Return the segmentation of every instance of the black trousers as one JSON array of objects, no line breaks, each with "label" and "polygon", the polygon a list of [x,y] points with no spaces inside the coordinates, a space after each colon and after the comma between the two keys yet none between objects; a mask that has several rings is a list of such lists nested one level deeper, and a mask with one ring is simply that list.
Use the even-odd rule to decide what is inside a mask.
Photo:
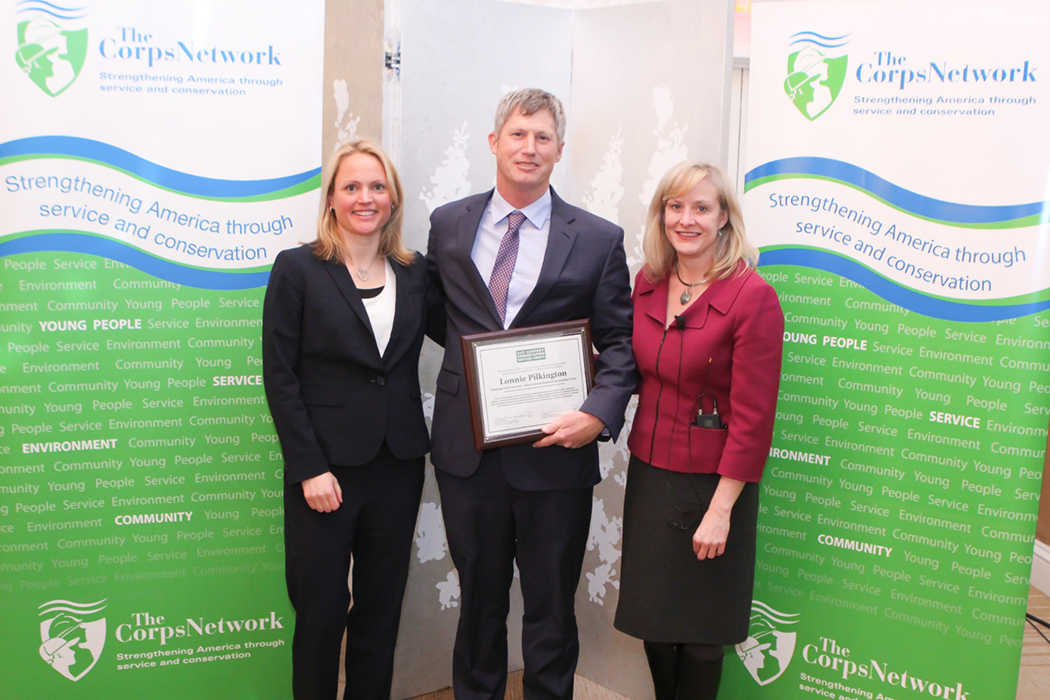
[{"label": "black trousers", "polygon": [[593,488],[546,491],[521,491],[510,487],[505,478],[499,449],[486,452],[476,473],[468,478],[457,477],[436,469],[448,544],[461,581],[460,615],[453,656],[453,687],[456,700],[504,700],[507,672],[507,620],[514,563],[517,559],[524,606],[522,637],[524,697],[528,700],[571,700],[579,647],[574,605],[589,531]]},{"label": "black trousers", "polygon": [[[410,560],[412,541],[424,480],[424,458],[402,461],[395,458],[384,444],[378,456],[365,466],[331,468],[342,489],[343,503],[332,513],[315,512],[306,503],[300,483],[285,486],[286,579],[291,602],[296,611],[293,645],[293,697],[297,700],[334,700],[337,696],[340,648],[344,630],[347,634],[345,700],[390,700],[393,659]],[[353,608],[347,581],[353,556]]]}]

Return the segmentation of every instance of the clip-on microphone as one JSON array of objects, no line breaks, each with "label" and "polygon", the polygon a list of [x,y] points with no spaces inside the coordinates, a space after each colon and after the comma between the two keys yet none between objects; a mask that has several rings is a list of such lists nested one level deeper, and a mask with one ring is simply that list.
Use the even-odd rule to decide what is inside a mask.
[{"label": "clip-on microphone", "polygon": [[[709,362],[701,389],[695,404],[696,416],[691,425],[703,428],[720,429],[727,429],[728,425],[723,423],[719,412],[716,397],[712,394],[704,392],[712,359],[713,358],[709,358]],[[712,405],[712,413],[704,413],[703,400],[704,396],[710,396]]]}]

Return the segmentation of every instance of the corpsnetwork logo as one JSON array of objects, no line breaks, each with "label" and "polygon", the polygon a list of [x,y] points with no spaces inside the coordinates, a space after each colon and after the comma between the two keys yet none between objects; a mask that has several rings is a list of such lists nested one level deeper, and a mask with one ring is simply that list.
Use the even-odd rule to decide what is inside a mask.
[{"label": "corpsnetwork logo", "polygon": [[41,643],[39,650],[42,659],[61,675],[73,681],[79,681],[94,667],[101,655],[106,639],[106,619],[97,615],[106,607],[104,599],[97,602],[84,604],[63,600],[52,600],[40,606],[40,616],[45,618],[40,622]]},{"label": "corpsnetwork logo", "polygon": [[795,651],[797,633],[785,631],[786,627],[797,623],[798,614],[781,613],[759,601],[754,599],[748,639],[736,646],[738,656],[756,683],[762,687],[778,679],[787,669]]},{"label": "corpsnetwork logo", "polygon": [[84,7],[67,8],[41,0],[18,0],[16,4],[18,48],[15,55],[16,62],[30,80],[48,95],[57,96],[68,88],[79,74],[84,64],[88,46],[88,29],[77,26],[85,16]]},{"label": "corpsnetwork logo", "polygon": [[848,55],[838,50],[847,43],[846,36],[827,37],[808,30],[792,35],[789,46],[796,47],[788,56],[787,77],[784,82],[784,89],[798,110],[810,121],[815,120],[830,108],[841,91],[847,71]]}]

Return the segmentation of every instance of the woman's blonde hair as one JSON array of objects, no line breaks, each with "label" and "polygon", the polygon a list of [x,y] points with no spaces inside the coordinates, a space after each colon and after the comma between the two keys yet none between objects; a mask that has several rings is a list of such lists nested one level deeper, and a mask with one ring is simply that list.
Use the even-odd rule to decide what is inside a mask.
[{"label": "woman's blonde hair", "polygon": [[356,153],[367,154],[377,159],[384,169],[392,202],[391,215],[381,232],[378,254],[392,258],[403,265],[408,265],[414,258],[414,253],[405,246],[402,239],[403,205],[403,188],[397,172],[389,158],[379,146],[368,140],[358,140],[341,146],[330,158],[324,169],[317,229],[317,240],[311,244],[315,254],[320,260],[348,262],[350,258],[329,202],[334,190],[336,175],[343,159]]},{"label": "woman's blonde hair", "polygon": [[708,273],[708,279],[725,279],[734,274],[741,259],[745,259],[751,267],[757,266],[759,253],[747,240],[739,204],[734,189],[726,172],[719,166],[715,164],[686,161],[673,166],[662,178],[650,203],[643,240],[643,250],[645,258],[645,275],[650,282],[656,283],[667,277],[677,265],[677,254],[667,238],[664,222],[664,213],[668,200],[684,196],[699,184],[702,180],[707,179],[714,185],[718,193],[718,204],[722,210],[728,212],[728,218],[717,239],[714,262]]}]

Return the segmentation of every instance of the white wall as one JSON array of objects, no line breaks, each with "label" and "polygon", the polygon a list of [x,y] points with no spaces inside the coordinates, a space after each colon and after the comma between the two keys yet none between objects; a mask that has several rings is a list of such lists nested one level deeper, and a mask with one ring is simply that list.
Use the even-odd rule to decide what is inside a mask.
[{"label": "white wall", "polygon": [[[648,201],[659,177],[672,165],[688,157],[728,163],[733,4],[727,0],[533,0],[385,0],[367,0],[350,10],[352,0],[328,0],[331,37],[354,36],[357,40],[331,39],[326,64],[325,156],[341,135],[350,136],[350,116],[337,125],[336,79],[345,79],[350,87],[345,113],[361,116],[356,135],[387,141],[393,128],[400,130],[400,173],[406,189],[405,237],[410,247],[425,251],[430,210],[438,205],[493,187],[495,164],[487,143],[496,103],[508,89],[539,86],[561,97],[570,120],[564,155],[552,183],[566,199],[622,225],[632,274],[641,267],[640,236]],[[592,536],[577,599],[581,641],[580,674],[629,697],[643,700],[653,696],[640,642],[612,630],[617,595],[623,488],[627,462],[626,429],[618,445],[602,446],[603,483],[596,488]],[[449,686],[451,682],[451,656],[458,611],[458,584],[444,541],[437,488],[429,467],[397,651],[393,697],[402,699]],[[400,109],[389,98],[382,119],[388,133],[376,134],[377,85],[394,75],[382,69],[382,27],[401,27]],[[428,341],[420,366],[429,411],[441,350]],[[520,593],[514,585],[510,625],[510,670],[520,669]],[[361,56],[361,41],[378,57]]]}]

